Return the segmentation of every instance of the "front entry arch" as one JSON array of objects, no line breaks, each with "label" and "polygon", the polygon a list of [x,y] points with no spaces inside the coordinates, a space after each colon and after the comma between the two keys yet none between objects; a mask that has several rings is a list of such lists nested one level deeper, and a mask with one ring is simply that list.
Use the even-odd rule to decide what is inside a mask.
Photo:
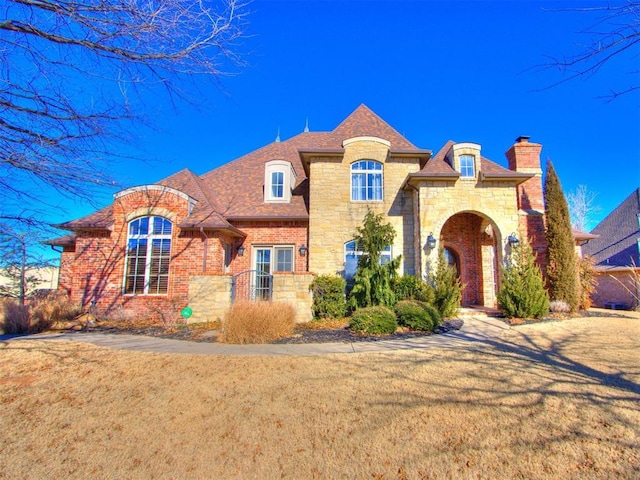
[{"label": "front entry arch", "polygon": [[474,212],[463,212],[454,215],[445,222],[441,231],[441,238],[444,248],[453,252],[457,257],[456,261],[458,270],[458,275],[463,285],[462,302],[463,306],[479,305],[489,307],[495,307],[497,303],[496,296],[499,267],[497,252],[498,239],[496,234],[497,228],[490,219]]}]

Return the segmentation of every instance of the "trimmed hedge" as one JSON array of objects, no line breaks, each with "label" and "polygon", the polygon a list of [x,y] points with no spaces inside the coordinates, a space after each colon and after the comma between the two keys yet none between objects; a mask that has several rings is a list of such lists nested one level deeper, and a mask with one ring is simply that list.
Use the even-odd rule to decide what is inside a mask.
[{"label": "trimmed hedge", "polygon": [[367,334],[391,334],[395,332],[398,325],[395,313],[387,307],[377,306],[358,309],[351,316],[349,328],[356,333]]},{"label": "trimmed hedge", "polygon": [[347,307],[345,296],[346,281],[340,277],[328,275],[320,275],[315,278],[308,289],[313,293],[313,302],[312,309],[313,317],[318,320],[329,318],[339,319],[344,317],[346,313]]},{"label": "trimmed hedge", "polygon": [[430,317],[433,324],[433,331],[437,328],[442,325],[443,321],[442,317],[438,310],[433,306],[427,303],[423,302],[419,302],[420,305]]},{"label": "trimmed hedge", "polygon": [[425,331],[431,331],[434,329],[434,325],[431,316],[420,303],[410,300],[405,300],[397,303],[395,307],[395,312],[397,316],[399,324],[416,330]]}]

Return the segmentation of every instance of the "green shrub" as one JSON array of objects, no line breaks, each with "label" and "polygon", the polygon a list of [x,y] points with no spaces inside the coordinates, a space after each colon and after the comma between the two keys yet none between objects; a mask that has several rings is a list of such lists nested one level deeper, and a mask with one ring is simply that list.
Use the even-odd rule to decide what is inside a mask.
[{"label": "green shrub", "polygon": [[433,305],[438,311],[443,318],[455,316],[461,304],[463,287],[458,276],[455,268],[447,263],[445,256],[444,249],[441,244],[438,251],[438,259],[435,273],[431,280],[434,292],[434,296]]},{"label": "green shrub", "polygon": [[497,297],[499,307],[507,318],[539,318],[547,314],[549,309],[549,296],[544,286],[544,281],[539,267],[535,262],[535,255],[529,243],[523,239],[513,251],[506,264],[503,268],[503,282]]},{"label": "green shrub", "polygon": [[434,327],[432,319],[428,312],[424,309],[422,305],[417,302],[410,300],[404,300],[397,303],[395,307],[395,311],[399,325],[405,326],[415,330],[426,331],[432,331]]},{"label": "green shrub", "polygon": [[380,306],[360,308],[354,312],[350,320],[349,328],[355,332],[365,334],[391,334],[395,332],[398,326],[396,316],[393,311],[386,307]]},{"label": "green shrub", "polygon": [[314,319],[341,318],[345,316],[347,307],[346,303],[345,294],[346,283],[344,279],[340,277],[327,275],[316,276],[309,288],[313,295],[313,300],[312,311]]},{"label": "green shrub", "polygon": [[430,285],[429,285],[420,278],[413,275],[404,275],[396,279],[393,284],[393,290],[397,299],[400,300],[415,300],[430,303],[432,303],[434,299],[434,292]]},{"label": "green shrub", "polygon": [[442,317],[437,309],[432,305],[425,302],[418,302],[423,309],[430,317],[433,324],[433,331],[437,328],[442,325],[443,321]]}]

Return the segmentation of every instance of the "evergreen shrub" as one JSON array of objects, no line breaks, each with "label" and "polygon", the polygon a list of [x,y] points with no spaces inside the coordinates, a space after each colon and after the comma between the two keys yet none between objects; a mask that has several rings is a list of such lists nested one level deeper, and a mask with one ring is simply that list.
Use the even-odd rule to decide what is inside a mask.
[{"label": "evergreen shrub", "polygon": [[404,300],[397,303],[395,307],[395,311],[399,325],[408,327],[415,330],[426,331],[431,331],[435,328],[431,316],[420,303],[410,300]]},{"label": "evergreen shrub", "polygon": [[535,256],[529,243],[523,239],[513,251],[506,264],[503,268],[503,280],[501,288],[498,294],[498,305],[507,318],[539,318],[547,314],[549,310],[549,296],[544,286],[544,281],[539,267],[535,262]]},{"label": "evergreen shrub", "polygon": [[314,319],[318,320],[332,318],[337,319],[345,317],[347,307],[345,295],[346,282],[343,278],[329,275],[320,275],[314,279],[309,288],[313,295],[312,311]]},{"label": "evergreen shrub", "polygon": [[456,315],[460,307],[462,299],[462,285],[457,275],[456,269],[447,263],[445,256],[444,249],[441,244],[439,248],[437,265],[435,274],[431,280],[434,293],[433,305],[438,311],[443,318],[451,317]]},{"label": "evergreen shrub", "polygon": [[437,309],[432,305],[428,303],[424,302],[418,302],[423,309],[430,317],[433,324],[433,331],[437,328],[442,325],[443,321],[442,317]]},{"label": "evergreen shrub", "polygon": [[432,303],[434,299],[434,293],[432,288],[420,278],[413,275],[403,275],[403,276],[396,278],[393,284],[393,290],[397,299],[400,300],[415,300],[430,303]]},{"label": "evergreen shrub", "polygon": [[364,334],[391,334],[395,332],[398,325],[395,313],[387,307],[379,306],[374,306],[358,309],[352,314],[349,327],[353,332]]}]

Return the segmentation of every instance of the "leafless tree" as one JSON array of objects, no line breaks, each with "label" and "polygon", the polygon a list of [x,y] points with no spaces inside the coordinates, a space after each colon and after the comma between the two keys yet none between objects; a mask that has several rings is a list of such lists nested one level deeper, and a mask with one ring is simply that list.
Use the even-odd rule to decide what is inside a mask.
[{"label": "leafless tree", "polygon": [[[640,88],[638,81],[638,60],[640,36],[640,0],[625,0],[598,6],[561,9],[553,9],[574,13],[592,14],[596,16],[592,24],[579,33],[588,38],[587,43],[580,47],[578,53],[558,58],[552,58],[546,67],[558,68],[566,74],[562,79],[552,84],[548,88],[558,85],[577,78],[590,76],[595,74],[606,65],[614,61],[628,61],[629,69],[629,80],[624,86],[612,85],[609,94],[602,96],[610,101],[622,95]],[[620,77],[620,83],[626,80]]]},{"label": "leafless tree", "polygon": [[184,99],[184,82],[203,75],[217,82],[221,75],[233,72],[241,63],[239,42],[243,39],[247,5],[240,0],[7,0],[2,3],[0,17],[0,193],[0,220],[9,221],[31,219],[29,206],[38,201],[41,191],[32,187],[34,182],[44,188],[52,188],[63,194],[90,199],[95,187],[113,183],[108,166],[118,143],[127,137],[139,122],[145,120],[144,97],[150,93],[156,96],[158,87],[173,99]]},{"label": "leafless tree", "polygon": [[584,232],[591,228],[594,215],[598,213],[600,209],[596,204],[597,193],[589,191],[585,185],[580,185],[573,191],[569,192],[567,199],[571,219],[572,227],[577,230]]}]

